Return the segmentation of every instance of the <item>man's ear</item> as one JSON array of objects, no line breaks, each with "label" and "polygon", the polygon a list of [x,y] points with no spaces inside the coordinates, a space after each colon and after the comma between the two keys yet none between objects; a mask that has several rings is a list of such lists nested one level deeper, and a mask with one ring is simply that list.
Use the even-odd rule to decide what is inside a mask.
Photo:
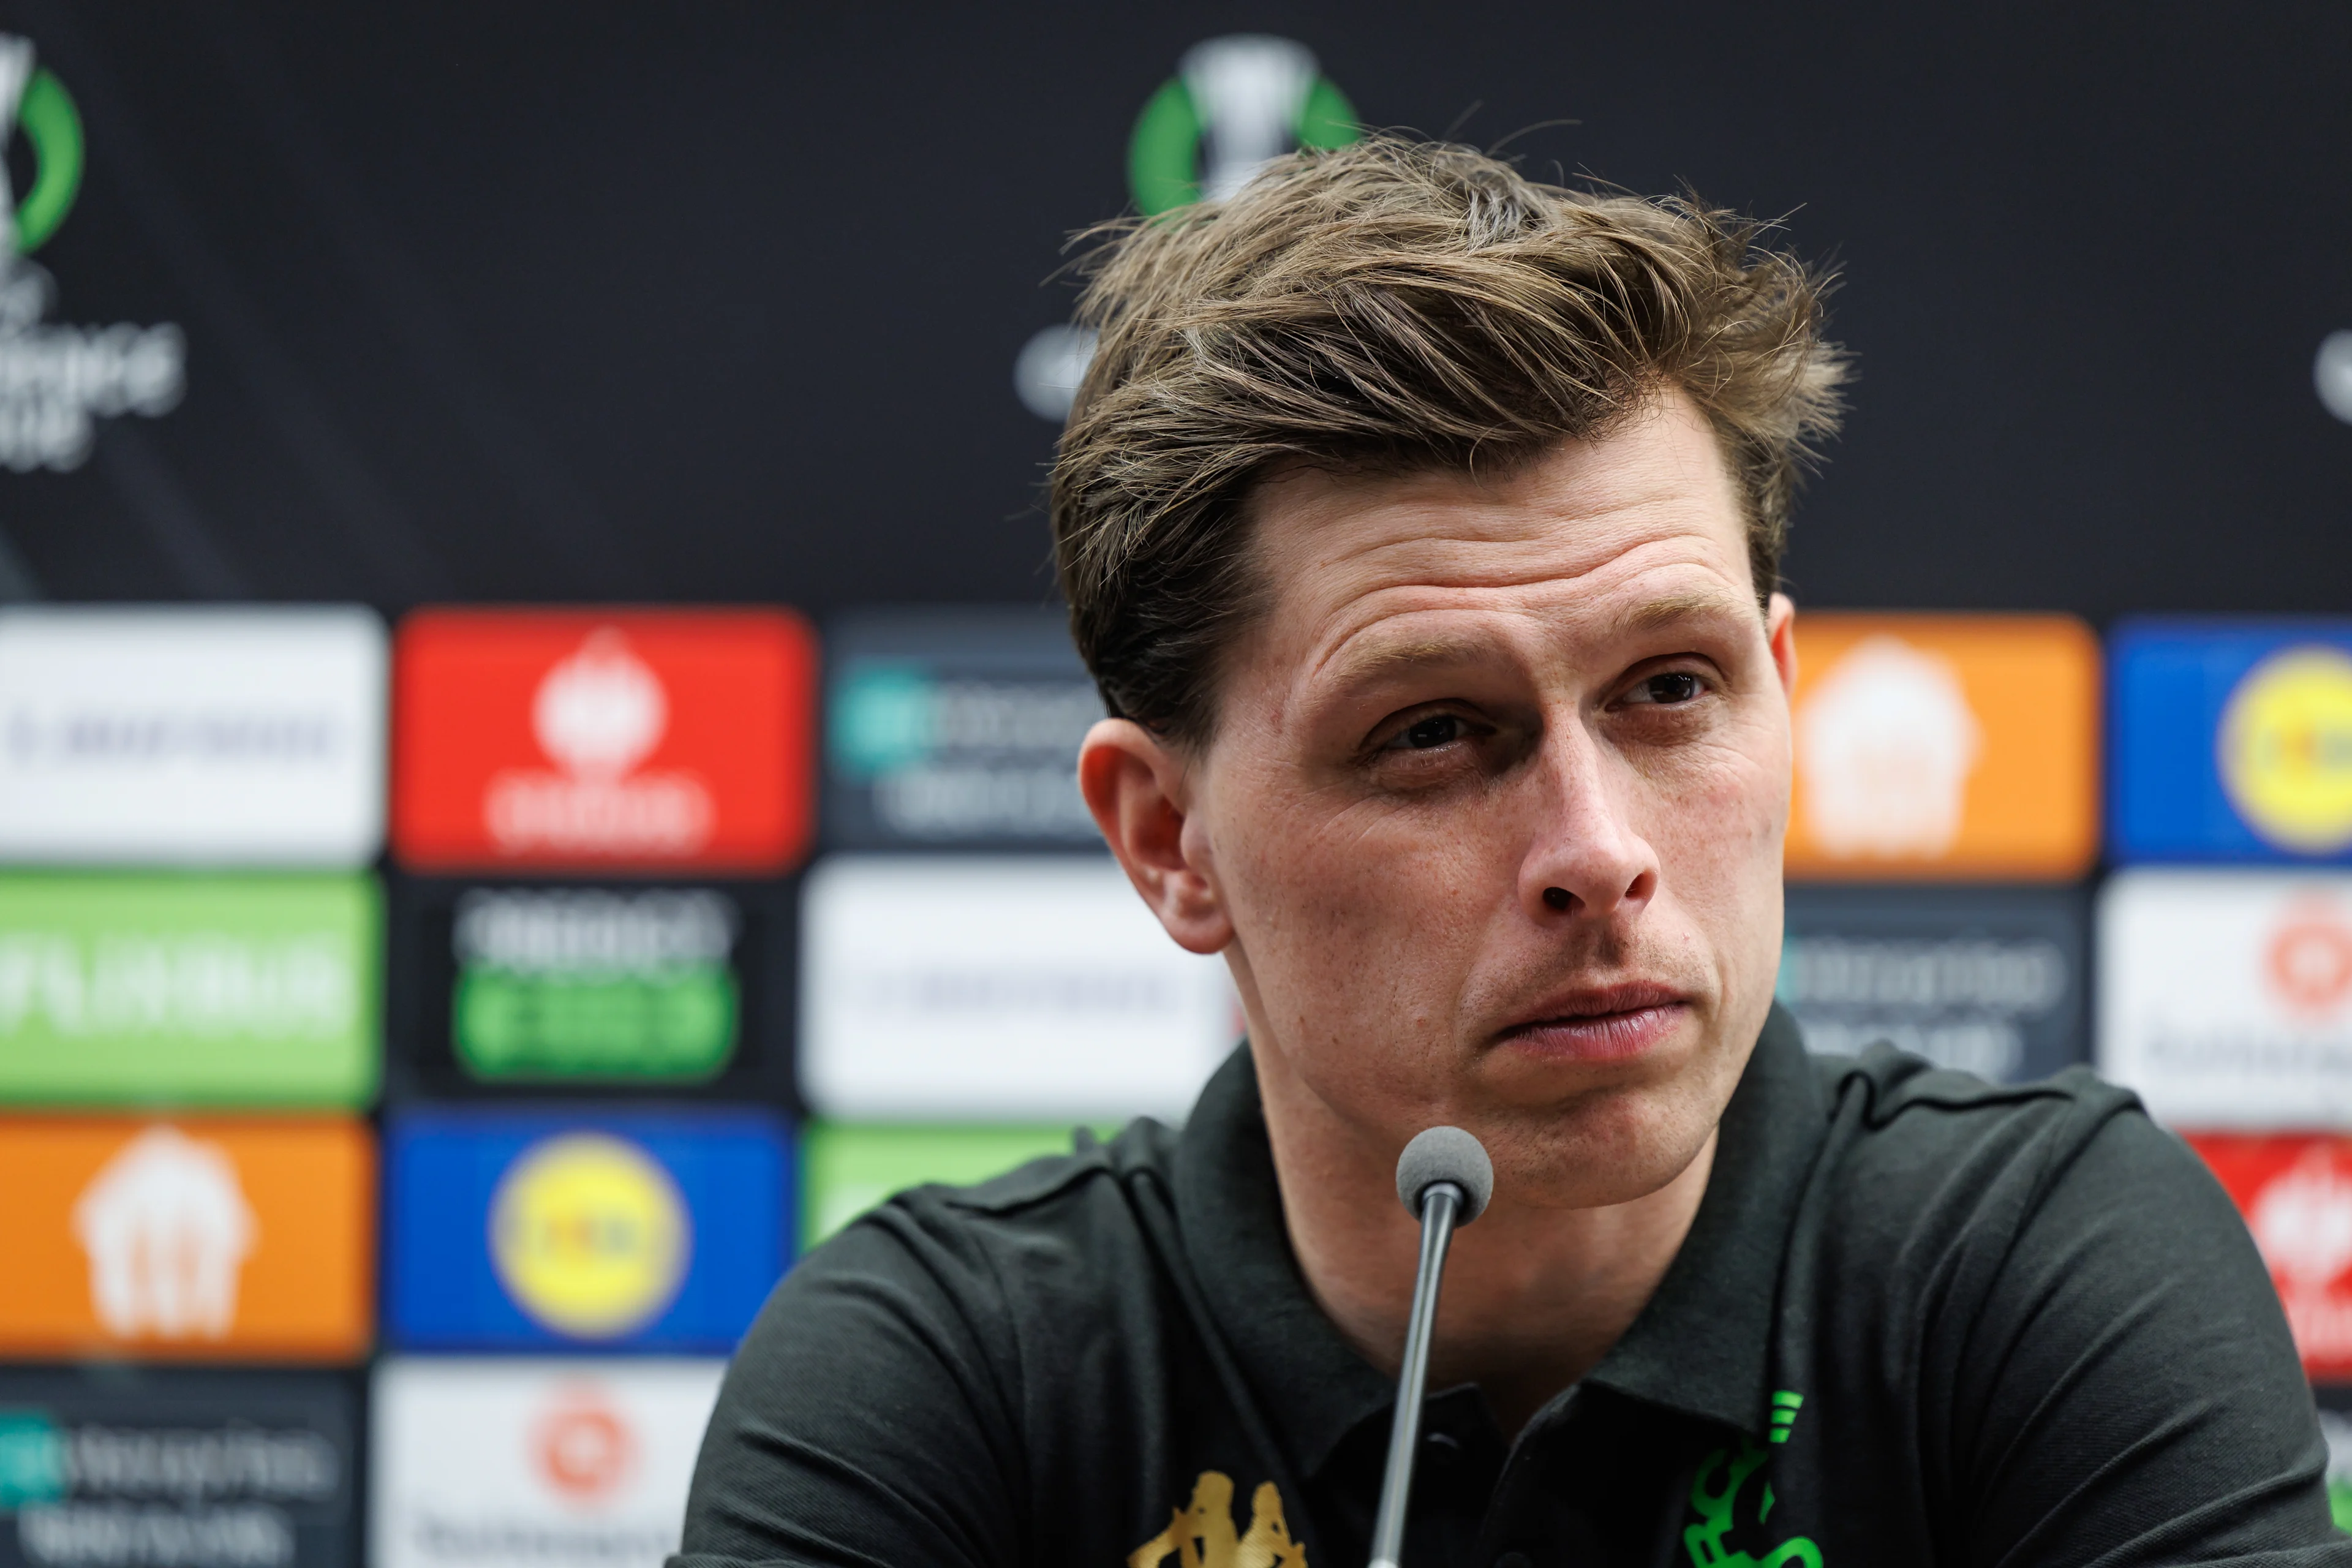
[{"label": "man's ear", "polygon": [[1131,882],[1174,941],[1189,951],[1203,954],[1219,952],[1231,942],[1234,931],[1213,877],[1213,854],[1204,825],[1188,821],[1186,759],[1140,725],[1121,718],[1096,722],[1083,742],[1078,763],[1078,784],[1089,811]]},{"label": "man's ear", "polygon": [[1792,700],[1799,671],[1793,628],[1796,616],[1796,608],[1791,598],[1784,593],[1775,592],[1770,596],[1767,615],[1768,641],[1785,696]]}]

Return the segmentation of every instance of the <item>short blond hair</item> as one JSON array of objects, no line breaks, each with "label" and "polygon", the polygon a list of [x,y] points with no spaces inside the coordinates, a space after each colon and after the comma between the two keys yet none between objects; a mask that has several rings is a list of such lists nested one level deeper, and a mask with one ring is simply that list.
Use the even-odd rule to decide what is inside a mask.
[{"label": "short blond hair", "polygon": [[1761,226],[1686,198],[1648,199],[1538,184],[1468,148],[1375,136],[1342,149],[1279,158],[1230,199],[1106,226],[1087,259],[1079,318],[1100,335],[1053,466],[1049,501],[1058,574],[1076,639],[1110,710],[1181,742],[1211,734],[1218,658],[1256,610],[1244,502],[1268,471],[1302,463],[1374,471],[1503,467],[1570,438],[1594,437],[1664,387],[1684,391],[1714,424],[1743,499],[1759,600],[1776,587],[1790,506],[1801,473],[1839,419],[1845,356],[1822,337],[1824,277],[1789,255],[1761,247]]}]

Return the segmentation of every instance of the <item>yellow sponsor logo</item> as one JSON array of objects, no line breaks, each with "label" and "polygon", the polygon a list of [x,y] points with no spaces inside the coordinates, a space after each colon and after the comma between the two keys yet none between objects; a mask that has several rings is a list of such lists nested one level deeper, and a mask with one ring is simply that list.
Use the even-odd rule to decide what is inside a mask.
[{"label": "yellow sponsor logo", "polygon": [[690,1224],[683,1199],[666,1169],[634,1142],[603,1133],[579,1132],[547,1138],[523,1152],[501,1179],[491,1205],[490,1241],[495,1269],[510,1296],[530,1317],[553,1331],[583,1339],[614,1339],[646,1326],[669,1305],[682,1279],[690,1252]]},{"label": "yellow sponsor logo", "polygon": [[2279,848],[2307,854],[2330,854],[2352,845],[2352,657],[2335,647],[2308,646],[2285,649],[2260,662],[2242,679],[2224,708],[2217,757],[2224,786],[2233,805],[2256,833]]}]

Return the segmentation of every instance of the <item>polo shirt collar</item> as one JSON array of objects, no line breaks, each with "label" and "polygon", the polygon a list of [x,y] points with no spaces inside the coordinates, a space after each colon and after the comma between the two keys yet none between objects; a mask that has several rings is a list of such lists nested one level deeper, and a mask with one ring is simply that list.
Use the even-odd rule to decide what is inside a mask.
[{"label": "polo shirt collar", "polygon": [[[1765,1424],[1773,1305],[1790,1222],[1825,1127],[1826,1109],[1793,1019],[1775,1005],[1725,1113],[1712,1172],[1689,1234],[1649,1304],[1584,1381],[1759,1436]],[[1289,1244],[1252,1060],[1244,1044],[1212,1076],[1182,1132],[1172,1187],[1185,1248],[1213,1318],[1302,1474],[1316,1474],[1349,1433],[1393,1404],[1393,1384],[1354,1352],[1312,1299]]]},{"label": "polo shirt collar", "polygon": [[1689,1233],[1648,1305],[1584,1381],[1761,1436],[1767,1423],[1770,1349],[1779,1284],[1790,1226],[1827,1126],[1827,1105],[1792,1017],[1775,1003],[1724,1117],[1709,1182]]}]

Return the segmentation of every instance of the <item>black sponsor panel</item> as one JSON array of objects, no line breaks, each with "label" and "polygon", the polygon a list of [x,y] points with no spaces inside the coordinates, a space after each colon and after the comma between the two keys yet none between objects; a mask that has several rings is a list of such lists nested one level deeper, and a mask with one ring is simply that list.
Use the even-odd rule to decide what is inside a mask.
[{"label": "black sponsor panel", "polygon": [[792,883],[571,882],[393,878],[387,1000],[387,1093],[396,1098],[604,1094],[774,1099],[790,1094],[796,899]]},{"label": "black sponsor panel", "polygon": [[1881,1038],[1929,1059],[2000,1081],[2029,1081],[2088,1059],[2085,905],[2081,892],[2071,889],[1791,886],[1786,894],[1786,931],[1778,984],[1779,997],[1798,1017],[1813,1050],[1852,1055]]},{"label": "black sponsor panel", "polygon": [[357,1560],[356,1385],[341,1373],[206,1372],[110,1367],[92,1370],[0,1369],[0,1568],[341,1568]]},{"label": "black sponsor panel", "polygon": [[1104,713],[1096,688],[1076,655],[1059,610],[1007,607],[867,612],[843,617],[829,629],[823,815],[825,843],[835,848],[1090,848],[1101,844],[1076,785],[1076,758],[1084,734]]}]

